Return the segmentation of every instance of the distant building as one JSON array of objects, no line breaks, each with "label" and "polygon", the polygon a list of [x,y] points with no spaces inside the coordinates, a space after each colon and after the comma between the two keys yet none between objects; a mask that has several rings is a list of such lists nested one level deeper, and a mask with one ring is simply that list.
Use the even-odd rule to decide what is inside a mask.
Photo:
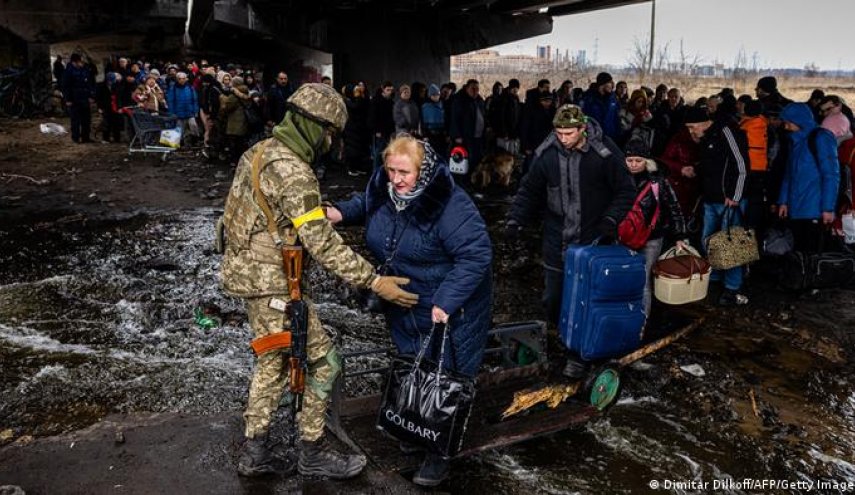
[{"label": "distant building", "polygon": [[[481,50],[451,57],[451,72],[477,73],[500,72],[541,72],[551,69],[553,65],[551,57],[536,57],[528,55],[500,55],[496,50]],[[550,47],[537,47],[546,49]]]}]

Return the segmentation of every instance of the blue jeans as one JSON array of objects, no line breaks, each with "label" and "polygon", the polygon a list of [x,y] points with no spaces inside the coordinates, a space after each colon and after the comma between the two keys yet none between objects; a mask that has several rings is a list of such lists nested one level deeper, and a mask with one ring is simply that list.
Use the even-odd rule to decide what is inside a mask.
[{"label": "blue jeans", "polygon": [[[724,215],[725,210],[727,209],[723,203],[716,203],[712,204],[704,204],[704,209],[703,230],[702,237],[704,249],[706,249],[706,240],[714,233],[725,229],[730,225],[737,226],[742,224],[741,216],[734,213],[729,215]],[[741,288],[743,280],[743,267],[736,267],[723,271],[724,285],[725,289],[737,291]],[[747,200],[743,199],[739,204],[739,208],[743,215],[747,206]],[[722,274],[720,270],[714,270],[712,280],[717,280],[721,278]]]}]

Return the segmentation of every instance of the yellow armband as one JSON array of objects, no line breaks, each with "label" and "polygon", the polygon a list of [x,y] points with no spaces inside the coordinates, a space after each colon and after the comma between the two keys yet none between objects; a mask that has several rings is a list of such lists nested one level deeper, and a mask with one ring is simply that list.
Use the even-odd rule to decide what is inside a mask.
[{"label": "yellow armband", "polygon": [[293,225],[295,229],[299,230],[303,225],[311,221],[316,220],[324,219],[326,217],[324,211],[322,207],[316,207],[308,212],[295,218],[291,220]]}]

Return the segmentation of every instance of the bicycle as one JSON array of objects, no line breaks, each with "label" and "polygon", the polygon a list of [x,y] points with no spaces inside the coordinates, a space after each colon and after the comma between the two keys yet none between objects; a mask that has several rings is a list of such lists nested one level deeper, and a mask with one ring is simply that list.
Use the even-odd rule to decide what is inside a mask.
[{"label": "bicycle", "polygon": [[10,68],[0,71],[0,112],[8,117],[17,118],[31,117],[37,115],[55,115],[62,112],[62,97],[57,83],[52,82],[48,91],[41,97],[37,99],[35,94],[31,89],[26,70]]}]

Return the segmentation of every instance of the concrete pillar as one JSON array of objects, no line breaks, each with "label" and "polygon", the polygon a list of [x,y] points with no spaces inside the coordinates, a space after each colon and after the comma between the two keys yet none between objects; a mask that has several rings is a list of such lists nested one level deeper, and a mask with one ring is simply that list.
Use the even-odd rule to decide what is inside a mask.
[{"label": "concrete pillar", "polygon": [[28,72],[30,80],[30,86],[32,90],[35,101],[41,101],[49,92],[51,87],[52,75],[50,55],[50,45],[46,43],[41,43],[31,42],[27,44],[27,56]]}]

